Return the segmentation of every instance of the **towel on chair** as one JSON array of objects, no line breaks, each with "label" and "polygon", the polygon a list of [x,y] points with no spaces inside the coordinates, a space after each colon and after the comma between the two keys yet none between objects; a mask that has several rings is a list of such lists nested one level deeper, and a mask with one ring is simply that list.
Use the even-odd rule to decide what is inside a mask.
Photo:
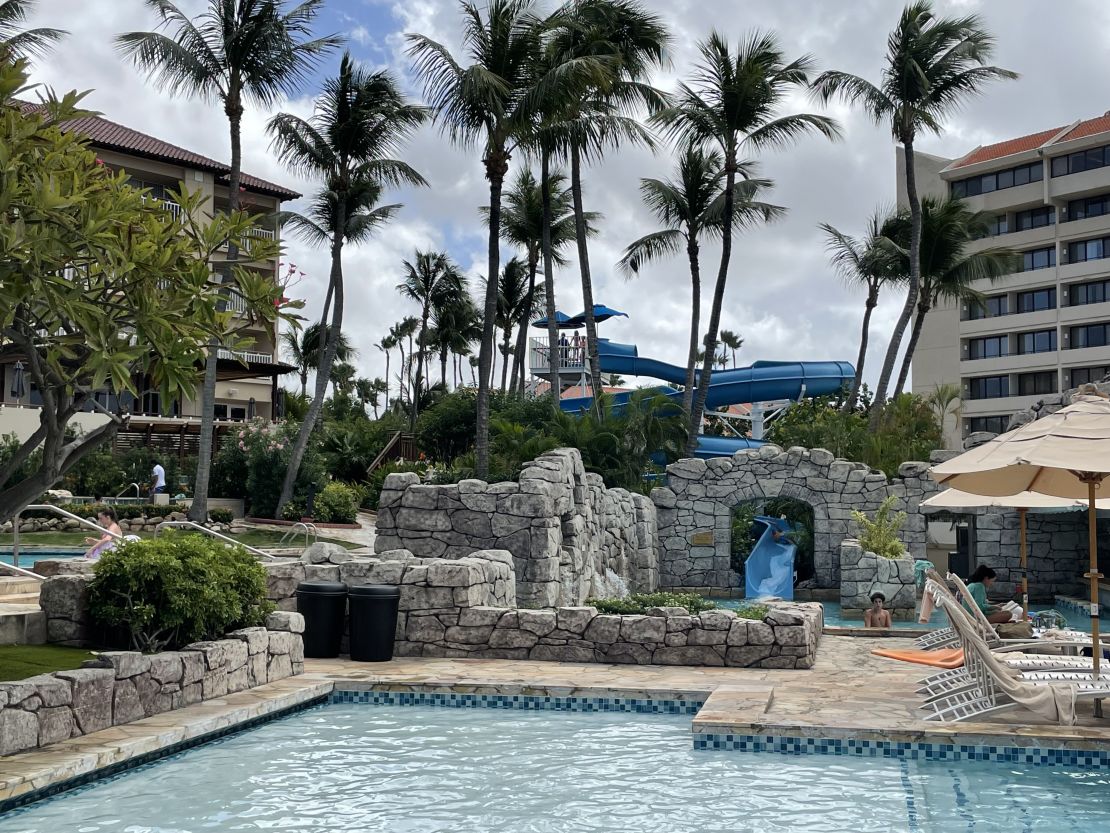
[{"label": "towel on chair", "polygon": [[962,648],[934,650],[929,651],[912,649],[886,649],[879,648],[871,650],[873,655],[944,669],[961,668],[964,664],[964,653]]}]

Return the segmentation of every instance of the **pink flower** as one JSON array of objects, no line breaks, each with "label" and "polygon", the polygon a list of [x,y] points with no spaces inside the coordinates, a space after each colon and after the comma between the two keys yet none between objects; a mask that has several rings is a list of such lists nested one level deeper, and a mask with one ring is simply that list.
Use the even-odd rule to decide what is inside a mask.
[{"label": "pink flower", "polygon": [[283,443],[279,443],[275,446],[278,450],[282,450],[284,447]]},{"label": "pink flower", "polygon": [[240,440],[244,439],[245,435],[245,431],[241,431],[239,432],[238,433],[238,437]]},{"label": "pink flower", "polygon": [[239,446],[240,450],[245,450],[246,447],[244,442],[240,441],[242,442],[239,442]]}]

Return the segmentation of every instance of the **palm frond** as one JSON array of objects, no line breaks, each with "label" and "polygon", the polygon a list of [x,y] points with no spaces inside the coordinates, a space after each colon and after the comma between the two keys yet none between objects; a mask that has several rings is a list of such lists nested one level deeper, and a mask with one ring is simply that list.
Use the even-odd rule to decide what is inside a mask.
[{"label": "palm frond", "polygon": [[631,243],[618,263],[618,267],[626,277],[631,277],[639,273],[640,267],[645,263],[677,254],[682,251],[687,241],[686,235],[678,229],[664,229],[646,235]]}]

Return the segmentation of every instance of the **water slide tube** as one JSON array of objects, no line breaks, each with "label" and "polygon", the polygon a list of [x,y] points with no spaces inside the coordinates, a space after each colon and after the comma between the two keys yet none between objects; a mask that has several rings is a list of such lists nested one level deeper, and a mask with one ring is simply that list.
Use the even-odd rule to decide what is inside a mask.
[{"label": "water slide tube", "polygon": [[[749,367],[713,372],[707,394],[706,408],[716,409],[742,403],[762,402],[833,394],[852,381],[856,372],[850,363],[833,361],[819,362],[780,362],[760,361]],[[598,341],[601,372],[659,379],[670,384],[685,384],[686,368],[652,359],[639,357],[636,345],[619,344],[603,339]],[[702,436],[694,456],[705,458],[729,456],[738,450],[763,446],[761,441],[735,437],[716,437]],[[589,408],[592,402],[591,396],[564,400],[560,406],[567,411],[577,411]],[[660,391],[678,402],[682,392],[664,386]],[[630,393],[613,395],[617,405],[628,401]]]},{"label": "water slide tube", "polygon": [[[794,566],[796,547],[785,535],[794,529],[787,520],[758,515],[754,520],[764,526],[764,530],[745,563],[746,598],[753,599],[773,596],[788,600],[793,600]],[[776,531],[780,534],[776,541]]]}]

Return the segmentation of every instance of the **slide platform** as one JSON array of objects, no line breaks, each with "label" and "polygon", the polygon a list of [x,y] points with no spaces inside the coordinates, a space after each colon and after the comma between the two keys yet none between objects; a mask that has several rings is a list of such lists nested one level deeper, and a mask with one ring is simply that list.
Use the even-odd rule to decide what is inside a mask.
[{"label": "slide platform", "polygon": [[753,599],[768,597],[777,597],[787,600],[793,600],[795,546],[785,535],[794,529],[787,520],[758,515],[754,520],[764,526],[764,530],[745,563],[746,598]]}]

